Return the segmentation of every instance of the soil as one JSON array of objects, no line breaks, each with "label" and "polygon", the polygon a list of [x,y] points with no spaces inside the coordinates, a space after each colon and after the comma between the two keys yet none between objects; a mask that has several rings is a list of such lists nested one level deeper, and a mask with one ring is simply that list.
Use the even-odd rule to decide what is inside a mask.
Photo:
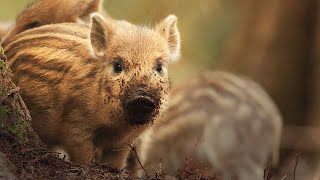
[{"label": "soil", "polygon": [[[58,180],[67,179],[139,179],[129,177],[128,172],[124,170],[118,170],[106,164],[100,164],[92,163],[88,166],[80,166],[65,161],[59,158],[57,153],[49,152],[43,144],[39,145],[37,141],[33,142],[30,139],[27,143],[22,143],[12,134],[0,128],[0,151],[5,154],[7,158],[13,165],[12,172],[18,179],[60,179]],[[203,167],[195,167],[187,163],[186,166],[178,172],[177,179],[189,179],[218,180],[217,176],[211,176],[201,169]],[[147,178],[150,179],[165,179],[165,173],[160,176]],[[1,173],[0,178],[1,180]]]},{"label": "soil", "polygon": [[88,166],[81,166],[70,163],[63,160],[58,157],[58,154],[51,152],[47,151],[44,145],[39,146],[35,142],[29,141],[26,143],[22,143],[13,135],[3,130],[0,130],[0,150],[2,151],[15,167],[13,173],[20,179],[130,179],[125,171],[121,171],[104,164],[95,164],[93,163]]},{"label": "soil", "polygon": [[184,179],[186,178],[190,179],[209,180],[222,180],[220,177],[215,174],[212,173],[212,171],[211,167],[209,167],[207,163],[195,162],[196,161],[187,160],[183,168],[178,170],[178,174],[176,177],[179,179]]}]

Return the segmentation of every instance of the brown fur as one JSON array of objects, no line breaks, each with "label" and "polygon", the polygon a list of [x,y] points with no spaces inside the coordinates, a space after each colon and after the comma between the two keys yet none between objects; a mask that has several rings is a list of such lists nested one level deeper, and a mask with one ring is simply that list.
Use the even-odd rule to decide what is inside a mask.
[{"label": "brown fur", "polygon": [[[159,116],[166,104],[169,85],[167,69],[168,63],[178,58],[179,50],[179,36],[176,24],[176,16],[170,16],[163,21],[154,29],[133,25],[124,21],[117,21],[110,19],[104,20],[97,15],[93,15],[91,26],[69,23],[46,25],[28,30],[7,39],[4,44],[5,52],[10,60],[9,64],[14,74],[14,80],[21,88],[21,93],[31,113],[33,127],[45,143],[52,149],[62,148],[70,155],[71,161],[81,164],[87,164],[93,159],[102,162],[107,162],[119,168],[124,168],[126,157],[129,151],[127,144],[131,142]],[[126,115],[124,103],[138,87],[143,87],[145,93],[156,102],[157,107],[153,117],[147,120],[151,123],[136,125],[131,122],[133,117]],[[113,72],[113,65],[117,58],[123,59],[125,71],[119,74]],[[163,65],[164,72],[158,73],[155,69],[160,61]]]},{"label": "brown fur", "polygon": [[183,167],[186,159],[198,162],[208,162],[215,172],[221,172],[226,179],[229,176],[238,176],[240,180],[254,180],[263,178],[263,171],[269,161],[269,157],[272,156],[273,163],[277,163],[279,150],[282,122],[279,112],[275,105],[262,88],[252,81],[246,78],[240,77],[224,72],[208,72],[187,82],[187,83],[173,90],[171,95],[169,107],[163,119],[158,121],[158,124],[143,134],[140,138],[141,144],[139,148],[140,156],[145,168],[151,173],[157,170],[161,167],[163,172],[167,171],[169,175],[174,175],[178,169]]},{"label": "brown fur", "polygon": [[36,0],[31,4],[17,17],[15,25],[6,36],[6,39],[9,39],[14,36],[26,30],[45,25],[50,24],[61,23],[65,22],[90,23],[90,14],[96,12],[102,13],[107,16],[102,6],[102,0]]}]

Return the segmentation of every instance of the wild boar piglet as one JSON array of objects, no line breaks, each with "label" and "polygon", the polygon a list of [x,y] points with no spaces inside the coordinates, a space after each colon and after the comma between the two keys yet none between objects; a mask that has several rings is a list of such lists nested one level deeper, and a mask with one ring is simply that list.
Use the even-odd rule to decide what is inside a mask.
[{"label": "wild boar piglet", "polygon": [[108,18],[103,18],[99,13],[95,13],[91,15],[91,21],[89,25],[77,23],[62,23],[45,25],[26,30],[5,40],[4,49],[14,76],[14,82],[21,87],[21,94],[31,114],[33,128],[50,149],[63,149],[70,157],[71,161],[81,164],[88,164],[93,158],[97,161],[110,163],[116,167],[121,168],[125,167],[125,160],[129,151],[128,144],[155,121],[162,112],[167,103],[169,85],[168,64],[178,59],[180,54],[180,38],[177,26],[177,19],[175,15],[170,15],[154,27],[138,26],[125,21],[119,21]]}]

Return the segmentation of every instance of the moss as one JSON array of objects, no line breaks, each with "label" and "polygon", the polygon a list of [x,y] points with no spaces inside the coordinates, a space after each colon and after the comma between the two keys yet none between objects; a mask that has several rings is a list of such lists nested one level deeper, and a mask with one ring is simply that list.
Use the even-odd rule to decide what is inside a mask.
[{"label": "moss", "polygon": [[11,133],[15,134],[18,139],[24,142],[25,141],[27,140],[27,127],[28,127],[27,123],[21,115],[17,111],[11,112],[10,113],[11,119],[15,120],[9,124],[11,125],[8,128],[8,129]]},{"label": "moss", "polygon": [[7,106],[0,106],[0,126],[2,127],[4,124],[4,120],[7,119],[10,113],[9,107]]},{"label": "moss", "polygon": [[8,92],[7,91],[4,87],[0,87],[0,98],[6,98],[8,96]]},{"label": "moss", "polygon": [[7,124],[8,124],[7,121],[9,118],[10,114],[10,110],[8,106],[0,106],[0,128],[6,128]]},{"label": "moss", "polygon": [[24,120],[20,117],[17,117],[17,121],[13,122],[8,129],[11,133],[15,134],[17,138],[21,140],[21,141],[25,141],[26,139],[27,129],[27,125]]},{"label": "moss", "polygon": [[[28,127],[25,121],[21,116],[19,113],[11,111],[10,107],[6,106],[0,106],[0,128],[6,128],[12,133],[20,140],[22,141],[26,141],[27,127]],[[10,121],[13,120],[15,121]]]}]

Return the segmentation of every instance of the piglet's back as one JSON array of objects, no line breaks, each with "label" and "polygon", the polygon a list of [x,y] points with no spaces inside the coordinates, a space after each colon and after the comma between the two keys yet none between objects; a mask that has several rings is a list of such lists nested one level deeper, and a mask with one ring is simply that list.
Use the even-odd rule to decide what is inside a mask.
[{"label": "piglet's back", "polygon": [[[9,64],[14,76],[14,82],[21,87],[21,93],[29,108],[33,117],[35,129],[40,128],[44,128],[48,123],[42,124],[42,121],[60,121],[64,119],[63,116],[68,114],[68,109],[61,109],[64,103],[69,104],[71,110],[75,103],[72,99],[79,95],[88,85],[93,84],[90,88],[95,89],[94,81],[96,76],[99,72],[97,66],[91,62],[95,61],[94,56],[90,55],[90,50],[88,44],[89,28],[84,25],[70,23],[60,24],[48,25],[26,31],[10,39],[4,46],[6,54],[9,60]],[[55,129],[54,123],[50,123],[50,129]],[[80,100],[78,103],[81,104]]]}]

